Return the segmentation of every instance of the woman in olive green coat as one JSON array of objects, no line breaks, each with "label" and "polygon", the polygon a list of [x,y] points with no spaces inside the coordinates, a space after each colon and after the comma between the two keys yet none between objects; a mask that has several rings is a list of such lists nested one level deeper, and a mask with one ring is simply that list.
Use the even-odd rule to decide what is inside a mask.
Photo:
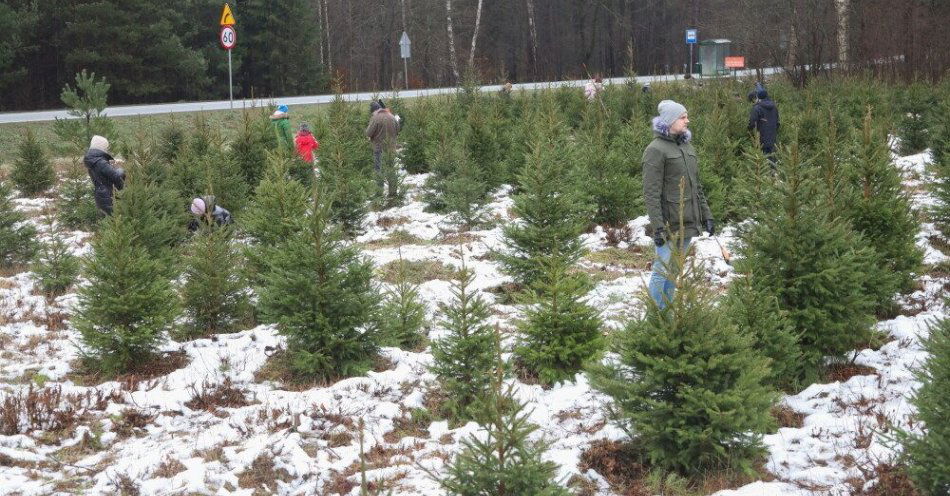
[{"label": "woman in olive green coat", "polygon": [[[701,230],[706,230],[710,235],[714,235],[714,222],[699,179],[697,157],[691,141],[692,136],[688,128],[688,115],[684,106],[671,100],[663,100],[658,105],[658,115],[652,122],[655,138],[644,151],[642,160],[644,196],[657,253],[649,286],[649,294],[662,310],[673,297],[674,285],[666,276],[671,256],[671,250],[667,241],[669,233],[678,233],[681,250],[687,250],[692,237],[699,235]],[[680,208],[682,204],[682,224],[680,220]]]}]

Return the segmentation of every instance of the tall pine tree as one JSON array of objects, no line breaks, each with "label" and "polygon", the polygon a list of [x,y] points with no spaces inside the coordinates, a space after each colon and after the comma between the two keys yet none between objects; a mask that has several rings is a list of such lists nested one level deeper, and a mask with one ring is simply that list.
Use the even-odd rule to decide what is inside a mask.
[{"label": "tall pine tree", "polygon": [[259,307],[266,317],[278,325],[279,332],[287,337],[287,349],[292,369],[303,378],[325,380],[362,374],[371,368],[378,351],[378,331],[375,327],[379,305],[379,296],[372,282],[373,267],[371,262],[362,256],[355,246],[342,243],[342,230],[330,223],[330,206],[325,193],[315,189],[310,211],[300,231],[292,235],[280,249],[270,253],[259,294]]}]

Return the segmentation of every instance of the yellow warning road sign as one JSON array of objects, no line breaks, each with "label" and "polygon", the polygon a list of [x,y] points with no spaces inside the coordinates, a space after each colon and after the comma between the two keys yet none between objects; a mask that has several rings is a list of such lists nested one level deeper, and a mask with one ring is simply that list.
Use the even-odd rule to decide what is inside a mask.
[{"label": "yellow warning road sign", "polygon": [[229,5],[225,2],[221,16],[220,25],[223,26],[232,26],[236,24],[233,14]]}]

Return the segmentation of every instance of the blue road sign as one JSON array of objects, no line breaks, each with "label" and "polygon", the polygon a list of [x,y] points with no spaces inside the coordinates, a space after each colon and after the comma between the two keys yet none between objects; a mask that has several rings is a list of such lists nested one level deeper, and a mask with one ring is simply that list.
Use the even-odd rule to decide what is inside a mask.
[{"label": "blue road sign", "polygon": [[686,43],[689,44],[696,44],[697,42],[697,30],[695,29],[687,29],[686,32]]}]

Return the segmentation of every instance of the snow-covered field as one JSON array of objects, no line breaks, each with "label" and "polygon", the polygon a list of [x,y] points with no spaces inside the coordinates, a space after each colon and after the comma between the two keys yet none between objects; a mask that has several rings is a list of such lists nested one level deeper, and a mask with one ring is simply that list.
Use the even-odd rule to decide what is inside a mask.
[{"label": "snow-covered field", "polygon": [[[451,430],[446,422],[412,419],[411,411],[425,406],[426,392],[435,379],[427,370],[432,355],[384,348],[389,368],[327,386],[292,392],[254,377],[269,355],[284,342],[271,325],[189,342],[169,342],[163,350],[187,352],[188,365],[156,379],[107,383],[85,387],[69,379],[78,335],[67,320],[77,301],[74,293],[49,302],[39,295],[29,272],[0,279],[0,426],[5,405],[32,392],[33,415],[15,420],[38,427],[23,434],[0,436],[0,494],[115,494],[137,487],[140,494],[281,494],[292,495],[359,494],[360,436],[366,453],[368,478],[402,495],[442,494],[423,468],[438,470],[460,447],[460,440],[479,429],[474,422]],[[891,340],[876,350],[858,350],[856,364],[868,367],[867,374],[828,384],[814,384],[781,402],[798,415],[800,427],[785,427],[764,438],[770,454],[766,466],[775,479],[717,493],[732,496],[848,494],[857,486],[873,483],[871,467],[893,456],[886,435],[891,423],[905,425],[914,411],[908,400],[916,385],[910,370],[924,358],[920,343],[929,322],[942,316],[950,278],[920,275],[919,291],[901,298],[907,314],[876,324]],[[425,176],[410,176],[408,205],[369,215],[366,233],[357,239],[378,267],[397,259],[438,261],[451,266],[460,266],[459,250],[476,276],[474,286],[483,291],[508,281],[487,255],[502,242],[500,224],[507,220],[512,202],[504,188],[489,206],[497,226],[458,239],[443,216],[424,212],[417,195]],[[588,480],[596,495],[614,494],[599,473],[579,468],[580,455],[595,439],[623,439],[623,433],[607,421],[603,405],[609,399],[590,388],[583,374],[571,382],[548,390],[514,381],[517,395],[533,409],[531,417],[551,447],[547,456],[559,464],[564,481],[576,475]],[[640,297],[649,272],[646,266],[610,267],[587,259],[582,264],[599,281],[588,297],[613,329],[641,310]],[[932,202],[924,190],[926,154],[895,158],[917,208]],[[702,237],[695,245],[712,284],[724,286],[734,274],[714,240]],[[440,338],[436,304],[450,301],[450,281],[437,279],[424,283],[421,290],[432,318],[430,339]],[[75,423],[57,432],[40,430],[64,420],[43,417],[43,402],[74,409]],[[929,242],[938,233],[931,224],[922,224],[918,241],[930,265],[948,258]],[[653,247],[642,218],[631,221],[630,246],[640,246],[648,256]],[[495,304],[493,318],[512,340],[515,306]],[[606,234],[600,230],[585,236],[587,247],[595,252],[607,249]],[[16,207],[33,215],[44,207],[44,200],[19,199]],[[195,399],[230,392],[229,406],[214,407]],[[77,253],[88,252],[87,234],[76,232],[69,238]],[[413,243],[389,247],[384,241],[395,233]],[[728,246],[732,239],[728,228],[719,240]],[[40,231],[46,227],[34,216]]]}]

